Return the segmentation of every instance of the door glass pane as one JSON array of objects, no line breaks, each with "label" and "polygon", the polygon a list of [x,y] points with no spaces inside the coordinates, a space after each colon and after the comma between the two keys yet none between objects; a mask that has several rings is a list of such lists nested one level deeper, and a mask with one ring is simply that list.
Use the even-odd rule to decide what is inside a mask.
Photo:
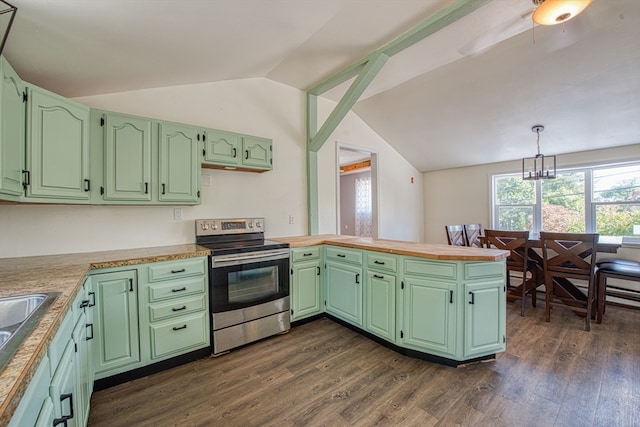
[{"label": "door glass pane", "polygon": [[566,172],[562,173],[558,173],[556,178],[543,181],[542,186],[542,213],[543,225],[542,230],[550,232],[585,232],[585,185],[584,172]]}]

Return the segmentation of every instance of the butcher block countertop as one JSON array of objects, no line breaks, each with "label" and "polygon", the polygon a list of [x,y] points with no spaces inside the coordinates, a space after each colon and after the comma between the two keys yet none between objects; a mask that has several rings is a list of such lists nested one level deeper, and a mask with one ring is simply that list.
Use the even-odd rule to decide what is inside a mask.
[{"label": "butcher block countertop", "polygon": [[35,328],[22,344],[0,374],[0,425],[7,425],[56,332],[62,320],[70,308],[71,302],[90,271],[96,269],[127,266],[145,263],[189,258],[209,255],[210,250],[194,244],[180,245],[135,249],[71,254],[0,259],[0,297],[15,296],[34,293],[61,292]]},{"label": "butcher block countertop", "polygon": [[422,243],[360,237],[337,235],[315,235],[313,236],[302,236],[275,238],[270,239],[278,241],[289,243],[291,248],[328,244],[338,246],[375,251],[394,254],[412,256],[438,260],[477,261],[496,261],[508,257],[509,251],[493,249],[454,246],[439,244]]}]

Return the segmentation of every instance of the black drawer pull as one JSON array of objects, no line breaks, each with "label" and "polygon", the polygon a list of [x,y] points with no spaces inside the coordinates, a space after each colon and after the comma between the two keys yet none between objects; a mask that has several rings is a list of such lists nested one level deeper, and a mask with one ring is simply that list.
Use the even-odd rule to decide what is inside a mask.
[{"label": "black drawer pull", "polygon": [[87,341],[93,339],[94,339],[94,330],[93,325],[91,322],[90,324],[86,324],[86,327],[91,329],[91,334],[89,335],[87,335],[86,339]]},{"label": "black drawer pull", "polygon": [[162,195],[165,195],[166,193],[166,186],[163,182],[162,187]]},{"label": "black drawer pull", "polygon": [[321,272],[321,270],[319,266],[317,266],[317,276],[320,276]]},{"label": "black drawer pull", "polygon": [[347,256],[344,254],[337,254],[336,256],[341,258],[345,258]]},{"label": "black drawer pull", "polygon": [[356,274],[355,279],[355,283],[358,284],[360,283],[359,278],[360,278],[360,274],[358,274],[360,273]]},{"label": "black drawer pull", "polygon": [[448,291],[450,292],[450,294],[449,303],[453,303],[453,290]]},{"label": "black drawer pull", "polygon": [[308,257],[306,256],[311,256],[314,254],[312,253],[304,253],[303,256]]},{"label": "black drawer pull", "polygon": [[236,148],[233,148],[233,158],[236,158],[237,156],[237,152]]},{"label": "black drawer pull", "polygon": [[248,160],[249,158],[249,151],[247,150],[245,150],[245,160]]},{"label": "black drawer pull", "polygon": [[379,279],[384,279],[384,276],[379,276],[381,275],[374,274],[373,277]]},{"label": "black drawer pull", "polygon": [[82,300],[82,302],[80,304],[79,308],[84,308],[89,306],[89,300]]},{"label": "black drawer pull", "polygon": [[68,415],[64,415],[60,418],[67,420],[74,418],[74,413],[73,409],[74,407],[73,400],[73,396],[72,392],[67,394],[61,394],[60,397],[61,404],[64,400],[69,399],[70,414]]},{"label": "black drawer pull", "polygon": [[187,305],[183,306],[179,308],[172,308],[172,311],[175,312],[179,311],[186,310],[187,306],[185,306]]},{"label": "black drawer pull", "polygon": [[85,185],[84,190],[85,192],[89,192],[90,190],[90,180],[88,179],[84,179],[84,183]]},{"label": "black drawer pull", "polygon": [[144,194],[148,194],[148,182],[145,182],[144,185]]},{"label": "black drawer pull", "polygon": [[172,275],[173,274],[186,272],[185,271],[187,270],[184,268],[177,270],[171,270]]},{"label": "black drawer pull", "polygon": [[88,307],[92,307],[95,306],[95,292],[90,292],[88,294],[91,298],[92,296],[92,302],[89,303]]},{"label": "black drawer pull", "polygon": [[174,289],[170,290],[175,293],[177,292],[186,291],[186,287],[181,287],[183,288]]},{"label": "black drawer pull", "polygon": [[375,260],[374,263],[376,264],[383,265],[386,263],[382,261]]},{"label": "black drawer pull", "polygon": [[182,325],[184,326],[176,327],[171,328],[175,331],[182,330],[182,329],[186,329],[187,327],[187,325],[186,324]]},{"label": "black drawer pull", "polygon": [[470,299],[469,304],[475,304],[474,298],[474,294],[473,292],[469,292],[469,293],[471,296],[471,301]]},{"label": "black drawer pull", "polygon": [[133,292],[134,288],[133,290],[133,279],[130,278],[129,281],[129,291],[132,292]]}]

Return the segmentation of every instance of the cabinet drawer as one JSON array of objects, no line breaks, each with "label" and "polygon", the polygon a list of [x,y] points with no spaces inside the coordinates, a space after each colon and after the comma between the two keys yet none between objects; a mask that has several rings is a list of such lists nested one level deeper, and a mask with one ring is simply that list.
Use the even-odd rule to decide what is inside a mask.
[{"label": "cabinet drawer", "polygon": [[500,276],[504,275],[506,271],[504,262],[480,262],[478,263],[466,263],[464,266],[464,271],[465,279],[484,278],[494,276]]},{"label": "cabinet drawer", "polygon": [[170,322],[165,322],[158,324],[150,325],[151,347],[152,359],[159,358],[172,353],[176,353],[185,351],[191,348],[199,347],[208,345],[208,336],[209,332],[206,321],[208,313],[201,312],[196,314],[187,316],[183,316]]},{"label": "cabinet drawer", "polygon": [[174,298],[179,298],[185,296],[204,292],[207,285],[206,280],[206,276],[202,276],[193,278],[162,283],[148,285],[149,301],[152,302]]},{"label": "cabinet drawer", "polygon": [[363,255],[362,251],[355,250],[338,247],[332,247],[330,246],[326,248],[326,260],[334,260],[343,262],[347,262],[359,265],[363,265]]},{"label": "cabinet drawer", "polygon": [[162,262],[149,265],[148,272],[149,281],[152,282],[167,280],[190,276],[205,274],[206,268],[206,258],[197,258],[190,260],[185,260],[166,262]]},{"label": "cabinet drawer", "polygon": [[303,261],[307,260],[318,259],[320,258],[320,246],[311,246],[313,247],[297,248],[291,250],[291,262]]},{"label": "cabinet drawer", "polygon": [[172,299],[166,302],[151,304],[149,307],[149,320],[153,322],[205,310],[206,308],[205,293],[198,296],[187,298]]},{"label": "cabinet drawer", "polygon": [[375,252],[367,252],[366,257],[367,267],[372,269],[383,270],[393,272],[397,272],[397,257],[391,255]]},{"label": "cabinet drawer", "polygon": [[437,262],[433,262],[416,259],[405,259],[404,264],[404,270],[405,274],[409,274],[429,276],[433,277],[451,279],[456,279],[457,272],[456,263]]}]

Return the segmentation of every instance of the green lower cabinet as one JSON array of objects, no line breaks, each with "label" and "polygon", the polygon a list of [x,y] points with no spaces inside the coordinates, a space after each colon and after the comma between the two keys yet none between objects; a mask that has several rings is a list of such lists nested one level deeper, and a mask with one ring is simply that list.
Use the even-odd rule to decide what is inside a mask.
[{"label": "green lower cabinet", "polygon": [[356,266],[342,263],[326,261],[326,311],[335,316],[354,325],[362,327],[363,323],[362,307],[363,301],[363,268]]},{"label": "green lower cabinet", "polygon": [[495,280],[478,283],[465,284],[465,329],[464,352],[465,357],[471,357],[475,355],[499,352],[505,350],[506,336],[506,298],[503,280]]},{"label": "green lower cabinet", "polygon": [[455,356],[456,352],[456,284],[432,279],[405,276],[403,281],[404,319],[401,340],[402,344],[410,348],[446,357]]},{"label": "green lower cabinet", "polygon": [[53,407],[51,398],[49,396],[49,387],[51,380],[48,357],[45,355],[31,380],[29,385],[23,396],[22,400],[15,411],[8,427],[20,427],[42,425],[52,426],[53,417]]},{"label": "green lower cabinet", "polygon": [[396,276],[388,273],[367,270],[365,284],[365,330],[392,342],[395,342],[396,334],[396,324],[395,320],[396,314]]},{"label": "green lower cabinet", "polygon": [[292,262],[291,269],[291,318],[292,321],[299,320],[323,312],[322,299],[321,272],[320,259],[301,262]]},{"label": "green lower cabinet", "polygon": [[96,365],[96,378],[102,378],[128,370],[129,366],[134,365],[141,361],[139,341],[137,286],[137,270],[127,270],[108,273],[103,273],[92,275],[92,280],[95,293],[97,309],[94,313],[94,321],[95,333],[98,338]]},{"label": "green lower cabinet", "polygon": [[207,346],[209,342],[208,313],[203,311],[194,314],[183,316],[163,322],[154,322],[149,325],[150,330],[151,360],[165,358],[170,355],[181,354],[193,350]]}]

